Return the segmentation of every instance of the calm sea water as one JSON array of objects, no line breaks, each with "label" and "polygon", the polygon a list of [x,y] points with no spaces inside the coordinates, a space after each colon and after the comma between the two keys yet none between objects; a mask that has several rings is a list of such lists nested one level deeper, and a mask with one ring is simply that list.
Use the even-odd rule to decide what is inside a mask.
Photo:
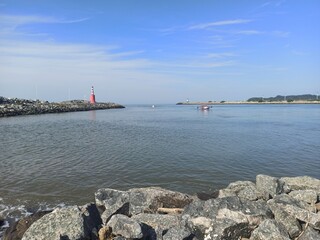
[{"label": "calm sea water", "polygon": [[188,193],[193,193],[218,189],[238,180],[255,180],[256,174],[266,174],[278,177],[305,175],[320,178],[320,105],[250,105],[237,106],[227,105],[215,106],[208,112],[199,111],[193,106],[158,105],[154,110],[149,106],[129,106],[125,109],[4,118],[0,119],[0,207],[33,204],[83,204],[94,200],[94,193],[98,188],[107,187],[125,190],[134,187],[157,186]]}]

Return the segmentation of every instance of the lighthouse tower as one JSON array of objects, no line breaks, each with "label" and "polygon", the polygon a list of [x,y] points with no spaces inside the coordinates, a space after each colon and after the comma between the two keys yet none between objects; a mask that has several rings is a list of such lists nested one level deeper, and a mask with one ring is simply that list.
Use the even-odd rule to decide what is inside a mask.
[{"label": "lighthouse tower", "polygon": [[91,89],[90,102],[91,104],[95,104],[96,103],[95,98],[93,85]]}]

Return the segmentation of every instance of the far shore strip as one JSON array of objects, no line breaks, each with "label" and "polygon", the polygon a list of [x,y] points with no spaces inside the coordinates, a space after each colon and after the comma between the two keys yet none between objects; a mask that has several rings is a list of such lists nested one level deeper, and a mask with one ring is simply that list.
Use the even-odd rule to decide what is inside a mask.
[{"label": "far shore strip", "polygon": [[212,101],[208,102],[179,102],[175,105],[244,105],[265,104],[320,104],[320,101],[295,101],[291,102],[281,101],[265,102],[261,102],[253,101],[255,102],[239,101],[220,101],[222,102],[215,101]]}]

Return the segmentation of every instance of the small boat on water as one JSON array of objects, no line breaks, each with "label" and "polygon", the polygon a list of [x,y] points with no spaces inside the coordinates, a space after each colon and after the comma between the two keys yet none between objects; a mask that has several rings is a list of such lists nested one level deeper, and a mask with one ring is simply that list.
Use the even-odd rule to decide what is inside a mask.
[{"label": "small boat on water", "polygon": [[197,109],[205,111],[209,110],[211,108],[207,105],[200,105],[202,106],[198,106]]}]

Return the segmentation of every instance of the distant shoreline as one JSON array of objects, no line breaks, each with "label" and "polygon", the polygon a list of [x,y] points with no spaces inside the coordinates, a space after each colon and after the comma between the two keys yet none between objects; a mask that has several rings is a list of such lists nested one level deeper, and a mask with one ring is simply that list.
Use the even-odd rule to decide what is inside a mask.
[{"label": "distant shoreline", "polygon": [[282,105],[286,104],[290,105],[291,104],[320,104],[320,101],[295,101],[291,102],[283,101],[263,102],[249,101],[251,102],[245,101],[223,101],[219,102],[179,102],[175,104],[178,105],[257,105],[276,104],[280,104]]}]

